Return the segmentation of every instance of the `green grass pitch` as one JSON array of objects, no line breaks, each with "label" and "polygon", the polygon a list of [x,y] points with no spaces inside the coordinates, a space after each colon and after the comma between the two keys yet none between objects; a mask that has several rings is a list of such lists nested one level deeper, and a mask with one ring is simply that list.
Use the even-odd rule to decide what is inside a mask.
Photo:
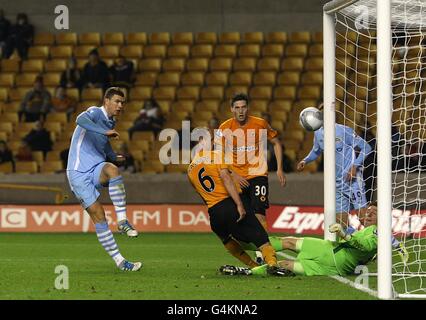
[{"label": "green grass pitch", "polygon": [[[212,234],[142,234],[136,239],[130,239],[121,235],[115,235],[122,254],[131,261],[143,261],[144,265],[141,271],[134,273],[120,272],[98,242],[95,234],[22,234],[0,233],[0,299],[157,299],[178,300],[182,299],[209,300],[236,299],[374,299],[374,297],[327,277],[262,278],[254,277],[226,277],[217,273],[218,266],[225,264],[240,264],[226,252],[218,239]],[[55,290],[55,268],[59,265],[66,265],[69,270],[69,290]]]}]

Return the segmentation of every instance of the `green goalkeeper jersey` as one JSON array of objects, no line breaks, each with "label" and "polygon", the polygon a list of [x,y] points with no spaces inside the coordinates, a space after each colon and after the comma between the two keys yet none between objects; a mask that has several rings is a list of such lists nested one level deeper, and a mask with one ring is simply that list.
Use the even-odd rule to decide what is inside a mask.
[{"label": "green goalkeeper jersey", "polygon": [[342,240],[342,241],[334,244],[334,251],[333,249],[337,270],[341,275],[352,274],[357,266],[368,263],[377,253],[377,244],[378,240],[377,235],[377,225],[372,225],[354,233],[349,241]]}]

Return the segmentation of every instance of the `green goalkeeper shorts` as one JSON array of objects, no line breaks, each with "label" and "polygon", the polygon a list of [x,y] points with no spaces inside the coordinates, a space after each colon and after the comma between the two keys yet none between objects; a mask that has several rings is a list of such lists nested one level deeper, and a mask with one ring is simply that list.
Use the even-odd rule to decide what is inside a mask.
[{"label": "green goalkeeper shorts", "polygon": [[333,250],[332,242],[325,240],[313,238],[304,238],[301,248],[296,260],[298,262],[302,265],[305,275],[309,276],[322,275],[339,275],[339,274],[336,268]]}]

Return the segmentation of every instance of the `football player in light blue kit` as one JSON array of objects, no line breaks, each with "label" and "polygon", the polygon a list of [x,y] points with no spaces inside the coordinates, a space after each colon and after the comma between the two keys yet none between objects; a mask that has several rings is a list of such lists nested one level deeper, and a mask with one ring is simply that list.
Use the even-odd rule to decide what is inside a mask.
[{"label": "football player in light blue kit", "polygon": [[104,105],[100,107],[91,107],[77,117],[77,125],[72,137],[67,167],[67,175],[71,189],[83,207],[89,214],[94,224],[99,241],[121,270],[128,271],[138,271],[142,266],[141,262],[132,263],[126,260],[120,253],[112,233],[109,228],[102,205],[98,200],[102,186],[108,186],[110,196],[116,211],[119,231],[131,237],[137,236],[137,232],[129,223],[126,216],[126,198],[123,179],[115,165],[106,161],[123,161],[124,157],[114,153],[108,139],[120,137],[118,132],[114,130],[115,122],[114,117],[119,115],[123,109],[125,100],[124,92],[119,87],[112,87],[106,90],[104,97]]},{"label": "football player in light blue kit", "polygon": [[[352,128],[338,124],[335,125],[336,171],[336,205],[337,221],[348,226],[348,215],[351,210],[356,210],[359,214],[360,218],[364,217],[368,203],[365,196],[365,188],[362,173],[363,162],[366,157],[372,150],[371,146],[363,139],[356,134]],[[322,127],[314,132],[314,142],[313,147],[309,154],[301,161],[297,164],[297,170],[302,171],[306,164],[316,160],[324,150],[324,128]],[[349,228],[349,233],[354,231]]]}]

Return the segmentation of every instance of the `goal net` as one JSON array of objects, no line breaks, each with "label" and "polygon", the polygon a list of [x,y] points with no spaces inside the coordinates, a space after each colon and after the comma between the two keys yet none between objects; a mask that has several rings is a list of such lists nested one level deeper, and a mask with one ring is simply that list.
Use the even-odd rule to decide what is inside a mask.
[{"label": "goal net", "polygon": [[[395,297],[426,297],[426,79],[426,0],[392,0],[391,6],[392,82],[392,101],[390,106],[392,117],[391,151],[392,157],[392,236],[404,245],[410,254],[408,262],[404,263],[394,248],[392,255],[392,283]],[[373,151],[365,158],[363,165],[363,181],[357,181],[365,184],[366,201],[371,202],[377,200],[378,185],[377,180],[377,150],[376,145],[377,129],[377,61],[382,58],[377,55],[377,0],[336,0],[326,5],[325,9],[334,7],[332,14],[335,24],[335,80],[336,122],[351,128],[371,146]],[[369,271],[375,275],[374,264]],[[364,150],[355,150],[355,155]],[[397,243],[394,239],[392,244],[396,247]]]}]

